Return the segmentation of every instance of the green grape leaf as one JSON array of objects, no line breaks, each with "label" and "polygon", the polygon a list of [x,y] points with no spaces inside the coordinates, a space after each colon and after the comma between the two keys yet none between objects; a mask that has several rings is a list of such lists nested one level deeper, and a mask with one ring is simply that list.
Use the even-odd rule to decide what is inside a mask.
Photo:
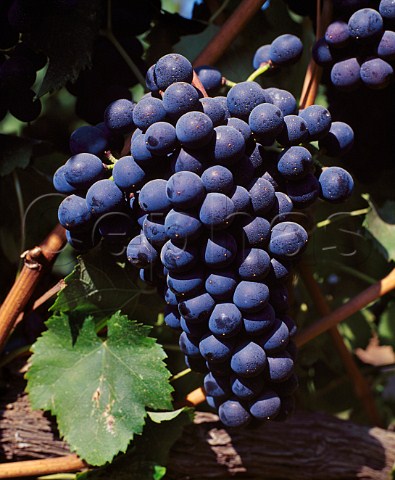
[{"label": "green grape leaf", "polygon": [[31,160],[33,152],[33,146],[41,142],[35,140],[9,135],[2,135],[0,137],[0,176],[5,176],[11,173],[15,168],[26,168],[29,164]]},{"label": "green grape leaf", "polygon": [[104,340],[97,335],[92,317],[78,320],[63,313],[50,318],[47,324],[48,330],[34,343],[30,367],[27,374],[27,388],[33,408],[48,410],[56,416],[60,433],[78,455],[92,465],[103,465],[120,452],[124,452],[134,435],[142,432],[148,409],[170,410],[171,406],[171,393],[173,389],[168,382],[170,374],[163,361],[166,357],[162,347],[149,337],[150,327],[138,324],[117,312],[107,322],[107,336]]},{"label": "green grape leaf", "polygon": [[[117,263],[117,258],[106,254],[98,248],[85,255],[78,256],[78,263],[71,274],[65,278],[66,286],[59,294],[50,311],[57,312],[69,312],[78,311],[97,316],[102,316],[118,310],[132,318],[145,323],[156,321],[158,313],[163,305],[155,289],[140,287],[137,280],[138,270],[128,263]],[[125,262],[125,253],[118,258]]]},{"label": "green grape leaf", "polygon": [[76,480],[161,480],[167,472],[165,466],[167,463],[170,449],[182,433],[183,428],[191,422],[193,417],[191,409],[185,408],[174,412],[164,412],[167,417],[162,419],[161,423],[156,423],[148,418],[144,427],[143,434],[135,439],[133,446],[126,454],[116,458],[112,464],[101,468],[78,474]]},{"label": "green grape leaf", "polygon": [[379,337],[380,343],[382,345],[392,345],[395,349],[395,302],[390,302],[386,310],[381,314],[377,332]]},{"label": "green grape leaf", "polygon": [[381,207],[377,207],[372,201],[368,195],[362,196],[367,200],[370,206],[370,210],[366,215],[363,226],[370,235],[375,241],[375,245],[384,256],[388,262],[395,260],[395,201],[387,200]]},{"label": "green grape leaf", "polygon": [[45,54],[48,58],[48,67],[38,92],[38,97],[58,89],[65,85],[69,81],[75,81],[80,71],[90,65],[94,41],[99,32],[100,25],[102,18],[100,0],[80,0],[74,8],[52,8],[46,15],[45,11],[26,39],[32,48]]}]

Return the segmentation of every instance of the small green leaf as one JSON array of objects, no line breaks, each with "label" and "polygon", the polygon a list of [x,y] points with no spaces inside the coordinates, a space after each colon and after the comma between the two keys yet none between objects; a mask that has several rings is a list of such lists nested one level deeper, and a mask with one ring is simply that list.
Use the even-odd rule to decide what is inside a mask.
[{"label": "small green leaf", "polygon": [[117,453],[124,452],[133,436],[142,432],[147,409],[171,409],[171,388],[168,381],[170,375],[163,362],[166,355],[154,339],[147,336],[151,328],[129,320],[118,312],[107,321],[108,335],[104,340],[97,336],[92,316],[78,322],[64,314],[53,316],[47,323],[48,329],[34,345],[30,368],[27,374],[28,383],[27,388],[33,408],[48,410],[57,417],[59,431],[75,452],[92,465],[101,465],[112,460]]},{"label": "small green leaf", "polygon": [[185,408],[181,408],[179,409],[174,411],[164,412],[147,412],[151,420],[155,423],[160,423],[164,421],[168,421],[172,420],[178,416],[183,411],[185,411]]},{"label": "small green leaf", "polygon": [[102,19],[101,8],[99,0],[80,0],[75,8],[66,9],[54,7],[43,14],[25,40],[37,51],[44,53],[49,59],[48,67],[37,96],[59,89],[69,81],[73,81],[77,78],[80,71],[90,65],[94,41],[99,32],[100,24]]},{"label": "small green leaf", "polygon": [[379,208],[374,204],[368,195],[364,195],[364,197],[368,202],[371,208],[371,209],[366,215],[363,225],[369,234],[374,238],[376,245],[388,261],[392,261],[395,260],[395,201],[388,200]]},{"label": "small green leaf", "polygon": [[0,176],[4,176],[9,174],[16,168],[25,168],[29,165],[32,155],[34,145],[40,142],[39,141],[10,135],[0,135]]},{"label": "small green leaf", "polygon": [[181,435],[183,428],[191,422],[192,418],[192,409],[185,408],[172,412],[165,412],[168,414],[178,414],[167,421],[160,423],[154,423],[152,420],[148,419],[141,436],[135,438],[133,445],[126,454],[116,458],[113,463],[105,467],[78,474],[76,480],[158,480],[162,479],[166,472],[166,468],[164,467],[167,463],[170,450],[173,445]]},{"label": "small green leaf", "polygon": [[123,264],[117,263],[116,258],[106,255],[98,249],[78,258],[78,263],[71,274],[65,279],[66,287],[59,293],[55,302],[51,308],[51,312],[72,312],[79,311],[84,313],[104,316],[119,310],[130,317],[146,323],[154,323],[163,304],[155,290],[140,288],[137,283],[138,271],[127,262]]}]

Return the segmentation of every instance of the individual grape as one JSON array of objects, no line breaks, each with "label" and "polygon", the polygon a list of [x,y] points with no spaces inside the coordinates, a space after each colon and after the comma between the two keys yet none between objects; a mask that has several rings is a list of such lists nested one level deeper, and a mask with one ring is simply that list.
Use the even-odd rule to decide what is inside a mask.
[{"label": "individual grape", "polygon": [[221,400],[225,400],[230,397],[231,391],[229,383],[226,378],[219,376],[214,375],[210,372],[205,376],[203,384],[204,385],[204,389],[207,395],[216,399]]},{"label": "individual grape", "polygon": [[282,259],[281,262],[275,258],[271,258],[271,269],[268,275],[267,280],[269,282],[282,282],[286,281],[289,277],[291,272],[291,266],[286,260]]},{"label": "individual grape", "polygon": [[242,221],[243,238],[247,245],[254,246],[262,246],[266,245],[269,240],[271,227],[269,221],[262,217],[244,217]]},{"label": "individual grape", "polygon": [[237,272],[241,279],[246,280],[261,280],[269,273],[270,267],[270,258],[265,250],[258,248],[248,248],[239,251],[237,258],[236,265]]},{"label": "individual grape", "polygon": [[270,58],[270,50],[271,46],[269,43],[258,48],[255,53],[253,59],[253,66],[254,70],[257,70],[261,65],[263,63],[269,62]]},{"label": "individual grape", "polygon": [[281,221],[286,221],[292,215],[290,215],[293,210],[293,203],[289,197],[285,194],[281,192],[275,192],[276,199],[274,204],[272,208],[268,214],[268,217],[270,217],[272,225]]},{"label": "individual grape", "polygon": [[265,213],[269,211],[273,206],[275,202],[275,191],[272,185],[266,180],[262,178],[258,178],[253,184],[249,191],[250,194],[252,207],[256,215],[260,215]]},{"label": "individual grape", "polygon": [[227,95],[227,106],[230,113],[233,116],[241,119],[247,121],[251,112],[252,112],[255,107],[267,101],[267,98],[263,89],[258,83],[250,81],[245,81],[237,84],[230,89]]},{"label": "individual grape", "polygon": [[183,56],[179,54],[167,54],[160,58],[154,67],[154,75],[155,85],[161,90],[166,90],[171,85],[177,82],[184,82],[191,83],[193,76],[193,69],[191,63]]},{"label": "individual grape", "polygon": [[165,291],[164,298],[167,305],[177,307],[178,305],[178,301],[175,293],[169,288],[168,287]]},{"label": "individual grape", "polygon": [[186,171],[182,171],[172,175],[167,182],[166,187],[166,194],[169,201],[175,208],[190,208],[196,206],[202,202],[205,194],[204,183],[198,175],[192,172]]},{"label": "individual grape", "polygon": [[154,246],[162,247],[166,242],[168,238],[165,225],[165,220],[161,214],[148,214],[144,220],[143,225],[143,230],[144,234],[150,243]]},{"label": "individual grape", "polygon": [[159,156],[153,154],[147,147],[145,140],[145,135],[141,131],[137,130],[135,132],[139,132],[136,136],[132,138],[130,152],[136,162],[137,163],[144,168],[150,167],[155,165],[162,160]]},{"label": "individual grape", "polygon": [[202,110],[201,104],[199,101],[199,94],[195,87],[194,87],[188,83],[182,82],[172,84],[169,88],[167,88],[163,96],[163,105],[170,118],[176,120],[184,114],[188,112]]},{"label": "individual grape", "polygon": [[274,325],[275,319],[275,313],[274,309],[270,303],[267,303],[262,309],[255,313],[250,313],[244,312],[243,317],[243,321],[244,329],[247,334],[251,336],[260,336],[266,331]]},{"label": "individual grape", "polygon": [[[208,324],[207,319],[201,322],[197,322],[188,320],[181,316],[180,325],[183,331],[191,337],[193,337],[199,340],[207,333],[208,328]],[[200,356],[200,357],[204,363],[205,361],[204,357]]]},{"label": "individual grape", "polygon": [[241,281],[236,288],[233,296],[233,300],[235,304],[242,312],[253,313],[258,311],[264,307],[267,303],[269,298],[269,289],[264,283],[258,282],[245,281]]},{"label": "individual grape", "polygon": [[208,93],[210,93],[220,88],[222,84],[222,76],[221,72],[217,69],[213,67],[204,65],[206,66],[200,66],[195,69],[197,75],[203,86]]},{"label": "individual grape", "polygon": [[64,199],[59,206],[58,213],[58,218],[61,225],[68,230],[80,229],[86,227],[89,223],[91,219],[91,214],[87,206],[84,198],[78,195],[72,194]]},{"label": "individual grape", "polygon": [[16,92],[12,95],[10,99],[9,108],[10,113],[16,118],[22,122],[31,122],[37,118],[40,115],[42,107],[41,100],[38,98],[33,90],[24,90]]},{"label": "individual grape", "polygon": [[126,192],[130,192],[136,190],[142,186],[146,180],[146,174],[144,170],[135,162],[132,156],[124,156],[119,159],[115,164],[113,170],[113,178],[116,185],[122,190]]},{"label": "individual grape", "polygon": [[78,252],[83,253],[90,250],[96,246],[100,242],[100,237],[96,235],[92,231],[88,229],[89,230],[78,231],[72,231],[66,230],[66,238],[68,243]]},{"label": "individual grape", "polygon": [[395,31],[386,30],[380,40],[378,44],[376,52],[378,56],[384,60],[391,62],[395,59]]},{"label": "individual grape", "polygon": [[280,155],[277,167],[280,174],[288,181],[300,180],[313,170],[314,166],[312,157],[310,153],[306,148],[299,146],[292,146],[284,150]]},{"label": "individual grape", "polygon": [[350,36],[359,41],[365,41],[373,39],[382,32],[383,26],[383,20],[379,12],[372,8],[365,8],[358,10],[352,14],[348,21],[348,27]]},{"label": "individual grape", "polygon": [[[292,318],[287,315],[281,315],[279,318],[286,324],[291,338],[295,336],[297,332],[297,328],[296,324]],[[288,348],[290,345],[289,343]]]},{"label": "individual grape", "polygon": [[136,105],[133,111],[133,121],[136,127],[140,129],[145,132],[147,128],[151,126],[152,124],[166,120],[166,111],[161,100],[157,98],[153,97],[145,97],[140,100]]},{"label": "individual grape", "polygon": [[220,419],[223,424],[228,427],[241,427],[246,426],[250,422],[252,418],[248,411],[244,407],[238,400],[234,399],[229,399],[220,405],[218,411]]},{"label": "individual grape", "polygon": [[301,111],[300,110],[299,115],[306,123],[309,134],[309,141],[318,140],[324,136],[329,132],[330,128],[332,122],[330,112],[325,108],[319,105],[312,105]]},{"label": "individual grape", "polygon": [[65,165],[64,175],[67,182],[74,187],[80,189],[86,189],[99,180],[103,178],[105,170],[102,161],[95,155],[88,153],[80,153],[69,158]]},{"label": "individual grape", "polygon": [[352,177],[347,171],[339,167],[329,167],[324,169],[319,178],[321,193],[322,198],[332,203],[336,203],[344,201],[351,195],[354,184]]},{"label": "individual grape", "polygon": [[354,143],[354,133],[352,129],[348,124],[343,122],[338,121],[336,122],[332,122],[331,128],[326,136],[319,140],[319,149],[325,151],[325,154],[331,156],[339,156],[343,155],[349,151],[352,147]]},{"label": "individual grape", "polygon": [[232,165],[236,162],[241,159],[245,151],[245,143],[243,135],[236,129],[230,126],[222,125],[214,128],[215,134],[213,150],[212,155],[216,163],[227,166]]},{"label": "individual grape", "polygon": [[169,123],[165,122],[158,122],[151,125],[146,131],[144,137],[145,143],[147,148],[152,154],[162,156],[160,155],[165,155],[173,151],[177,144],[177,139],[175,127]]},{"label": "individual grape", "polygon": [[251,138],[252,133],[251,129],[247,122],[236,117],[232,117],[228,118],[226,123],[227,125],[232,127],[239,131],[243,136],[245,142],[247,143],[252,140],[252,136]]},{"label": "individual grape", "polygon": [[234,395],[239,399],[243,401],[250,400],[260,394],[264,386],[262,380],[260,376],[251,378],[241,377],[234,376],[231,381],[231,389]]},{"label": "individual grape", "polygon": [[286,147],[298,145],[307,141],[309,136],[306,122],[300,116],[296,115],[286,115],[284,118],[284,126],[282,130],[278,136],[277,135],[277,140],[281,145]]},{"label": "individual grape", "polygon": [[276,319],[272,326],[270,330],[266,332],[263,336],[256,340],[266,353],[271,355],[286,348],[289,341],[289,331],[286,324],[279,319]]},{"label": "individual grape", "polygon": [[154,247],[150,243],[144,234],[140,234],[132,239],[128,244],[126,253],[128,261],[135,267],[144,269],[152,267],[156,262],[158,258],[158,254]]},{"label": "individual grape", "polygon": [[228,109],[227,102],[227,97],[225,96],[217,96],[216,99],[221,105],[223,107],[225,114],[225,120],[226,120],[231,117],[231,115]]},{"label": "individual grape", "polygon": [[350,33],[348,28],[348,24],[345,22],[340,20],[336,20],[329,25],[326,30],[325,35],[325,39],[328,45],[337,48],[341,48],[345,46],[348,42],[350,38]]},{"label": "individual grape", "polygon": [[234,185],[232,172],[225,167],[220,165],[215,165],[217,166],[210,167],[204,171],[201,177],[204,187],[207,192],[216,192],[226,194],[230,193],[232,190]]},{"label": "individual grape", "polygon": [[179,338],[179,342],[180,350],[186,355],[191,358],[198,358],[201,356],[199,348],[199,342],[196,338],[189,336],[186,332],[182,332]]},{"label": "individual grape", "polygon": [[155,66],[156,65],[153,65],[147,70],[145,79],[147,88],[153,93],[157,93],[161,90],[160,89],[156,83],[154,74]]},{"label": "individual grape", "polygon": [[98,216],[114,211],[120,211],[125,205],[125,199],[123,193],[112,180],[104,179],[96,182],[88,189],[86,196],[86,203],[92,214]]},{"label": "individual grape", "polygon": [[285,90],[272,87],[265,89],[265,93],[269,96],[268,102],[278,107],[282,111],[283,116],[295,114],[297,113],[297,103],[295,97],[289,92]]},{"label": "individual grape", "polygon": [[259,375],[265,368],[267,364],[266,355],[264,350],[258,344],[251,340],[246,340],[239,344],[234,351],[231,360],[231,370],[237,375],[241,377],[253,377]]},{"label": "individual grape", "polygon": [[205,287],[207,292],[217,301],[223,301],[231,299],[233,295],[235,289],[237,285],[237,278],[235,273],[233,269],[229,270],[221,270],[215,271],[210,269],[210,273],[207,278],[205,282]]},{"label": "individual grape", "polygon": [[348,59],[335,63],[332,68],[330,75],[331,80],[334,86],[340,89],[347,90],[351,90],[357,87],[360,83],[360,65],[357,58],[348,58]]},{"label": "individual grape", "polygon": [[179,118],[176,124],[176,131],[177,137],[182,146],[189,149],[200,148],[208,144],[214,135],[214,126],[209,116],[204,113],[197,111],[187,112]]},{"label": "individual grape", "polygon": [[249,192],[245,188],[241,186],[237,185],[237,186],[233,188],[232,192],[230,192],[230,197],[234,204],[235,208],[235,212],[247,212],[251,205],[251,201]]},{"label": "individual grape", "polygon": [[393,68],[390,64],[380,58],[374,58],[364,62],[361,66],[360,72],[360,76],[363,83],[370,88],[375,89],[381,89],[387,87],[391,81],[394,73]]},{"label": "individual grape", "polygon": [[173,154],[173,172],[190,171],[195,173],[199,175],[203,172],[206,167],[207,159],[207,154],[205,151],[195,150],[188,151],[181,148],[181,149]]},{"label": "individual grape", "polygon": [[168,274],[167,279],[167,283],[170,290],[176,294],[181,298],[187,296],[194,295],[200,292],[204,286],[205,280],[205,275],[201,270],[197,269],[192,269],[191,271],[184,273],[179,273],[173,272]]},{"label": "individual grape", "polygon": [[318,65],[323,67],[327,67],[331,66],[334,62],[334,58],[329,46],[325,39],[326,38],[322,38],[317,40],[313,46],[312,51],[312,56],[314,60]]},{"label": "individual grape", "polygon": [[198,218],[194,213],[171,210],[166,216],[166,218],[164,222],[165,230],[167,237],[172,240],[182,242],[188,239],[196,239],[202,232],[202,224]]},{"label": "individual grape", "polygon": [[82,126],[73,131],[70,137],[69,146],[72,154],[75,155],[81,153],[89,153],[95,155],[103,154],[105,150],[109,148],[108,137],[103,131],[96,127],[92,126]]},{"label": "individual grape", "polygon": [[150,213],[164,213],[171,209],[171,205],[166,193],[167,185],[166,180],[160,179],[155,179],[146,183],[141,189],[138,200],[140,206],[145,212]]},{"label": "individual grape", "polygon": [[166,325],[175,330],[179,330],[181,328],[180,321],[180,315],[179,315],[177,307],[173,307],[167,306],[165,307],[164,316],[164,321]]},{"label": "individual grape", "polygon": [[272,62],[276,65],[282,65],[280,66],[289,65],[295,63],[299,60],[302,54],[303,50],[303,44],[299,38],[291,34],[285,34],[276,38],[271,44],[269,55]]},{"label": "individual grape", "polygon": [[75,193],[76,193],[77,189],[75,187],[68,183],[65,177],[66,166],[62,164],[62,166],[58,168],[54,174],[53,179],[53,184],[56,190],[60,193],[68,194]]},{"label": "individual grape", "polygon": [[235,207],[231,199],[222,193],[208,193],[201,206],[199,214],[200,221],[208,228],[221,229],[228,227],[233,220],[233,215],[235,212]]},{"label": "individual grape", "polygon": [[215,363],[219,362],[219,363],[223,362],[227,360],[231,357],[233,350],[235,342],[233,338],[218,338],[212,334],[208,334],[202,338],[199,344],[200,353],[207,361]]},{"label": "individual grape", "polygon": [[302,253],[308,241],[308,235],[304,228],[299,224],[292,222],[280,222],[272,228],[269,249],[270,253],[280,259],[289,259],[294,258]]},{"label": "individual grape", "polygon": [[119,99],[111,103],[106,109],[104,113],[104,122],[106,126],[111,132],[120,133],[127,133],[133,130],[134,126],[133,117],[133,111],[136,103],[126,99]]},{"label": "individual grape", "polygon": [[384,19],[387,20],[392,20],[392,22],[395,18],[395,6],[393,0],[381,0],[379,6],[379,12]]},{"label": "individual grape", "polygon": [[241,329],[243,324],[242,319],[242,315],[239,309],[232,303],[218,303],[214,308],[209,319],[208,326],[211,333],[219,337],[230,337],[236,335]]},{"label": "individual grape", "polygon": [[275,392],[271,390],[267,390],[258,397],[250,406],[249,410],[252,416],[257,419],[262,420],[269,420],[275,418],[279,414],[281,405],[281,401],[279,397]]},{"label": "individual grape", "polygon": [[303,179],[297,181],[289,182],[286,187],[286,192],[296,208],[303,209],[307,207],[313,203],[318,198],[320,189],[318,180],[312,173],[308,173]]},{"label": "individual grape", "polygon": [[235,258],[237,250],[237,245],[233,236],[226,232],[216,232],[208,238],[202,249],[202,254],[204,262],[210,269],[219,269],[227,267]]},{"label": "individual grape", "polygon": [[190,246],[178,246],[174,244],[170,239],[162,247],[160,256],[162,264],[171,272],[177,272],[181,273],[189,270],[197,263],[198,259],[197,251],[196,247]]},{"label": "individual grape", "polygon": [[267,373],[270,380],[273,383],[286,381],[289,377],[290,378],[293,372],[294,363],[289,354],[282,352],[281,354],[271,355],[267,357],[267,361],[268,365]]},{"label": "individual grape", "polygon": [[224,124],[226,121],[226,116],[225,111],[221,103],[217,98],[209,97],[204,97],[199,100],[202,106],[204,113],[210,118],[212,122],[214,127]]},{"label": "individual grape", "polygon": [[276,106],[270,103],[264,103],[257,106],[252,110],[248,120],[249,125],[256,139],[262,143],[267,144],[271,144],[274,140],[281,132],[284,127],[284,118],[280,109]]}]

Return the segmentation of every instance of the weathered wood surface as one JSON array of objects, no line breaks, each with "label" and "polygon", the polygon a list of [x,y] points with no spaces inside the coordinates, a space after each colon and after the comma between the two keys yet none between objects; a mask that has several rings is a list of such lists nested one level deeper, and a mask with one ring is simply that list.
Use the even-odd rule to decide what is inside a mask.
[{"label": "weathered wood surface", "polygon": [[[395,460],[395,433],[378,428],[370,428],[339,420],[325,414],[299,412],[285,423],[268,423],[264,428],[227,431],[222,428],[215,415],[198,411],[194,424],[186,428],[182,437],[174,446],[171,453],[167,479],[201,480],[230,478],[284,480],[362,479],[389,480],[392,466]],[[59,439],[52,420],[40,412],[32,412],[25,394],[10,395],[0,399],[0,456],[3,461],[16,461],[58,456],[68,454],[67,445]]]}]

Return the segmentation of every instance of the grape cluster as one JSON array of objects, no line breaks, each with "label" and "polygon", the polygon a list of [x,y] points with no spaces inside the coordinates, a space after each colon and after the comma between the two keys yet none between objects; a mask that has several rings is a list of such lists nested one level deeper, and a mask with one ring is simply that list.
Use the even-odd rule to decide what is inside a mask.
[{"label": "grape cluster", "polygon": [[[292,407],[292,394],[298,385],[293,370],[296,352],[292,339],[297,329],[289,315],[287,283],[293,265],[307,245],[308,234],[298,221],[298,213],[319,198],[335,203],[347,199],[354,185],[351,176],[342,168],[330,167],[317,172],[308,146],[310,141],[318,140],[322,148],[338,156],[352,145],[352,129],[340,122],[332,122],[330,112],[316,104],[298,113],[296,100],[289,92],[275,88],[265,89],[255,82],[241,82],[230,89],[226,97],[204,97],[194,82],[192,64],[181,55],[169,54],[161,58],[147,71],[147,86],[150,91],[136,105],[126,99],[115,101],[107,107],[102,127],[82,127],[73,134],[70,144],[74,155],[55,174],[54,183],[58,191],[69,194],[59,207],[59,221],[67,228],[70,244],[81,238],[80,249],[88,248],[107,233],[122,232],[124,242],[136,224],[141,231],[127,243],[126,258],[140,270],[140,279],[156,286],[166,300],[165,323],[180,332],[179,343],[187,364],[191,369],[205,373],[204,385],[209,405],[217,409],[223,424],[234,427],[264,420],[285,418]],[[130,154],[115,160],[112,169],[103,152],[109,147],[110,136],[131,133]]]},{"label": "grape cluster", "polygon": [[354,1],[351,6],[349,2],[338,2],[337,17],[326,29],[324,37],[318,39],[313,48],[313,57],[317,64],[330,71],[330,81],[336,87],[343,90],[351,90],[363,85],[372,89],[381,89],[387,87],[393,78],[393,67],[395,59],[395,6],[393,0],[382,0],[378,2],[370,2],[371,6],[365,6],[369,2]]}]

